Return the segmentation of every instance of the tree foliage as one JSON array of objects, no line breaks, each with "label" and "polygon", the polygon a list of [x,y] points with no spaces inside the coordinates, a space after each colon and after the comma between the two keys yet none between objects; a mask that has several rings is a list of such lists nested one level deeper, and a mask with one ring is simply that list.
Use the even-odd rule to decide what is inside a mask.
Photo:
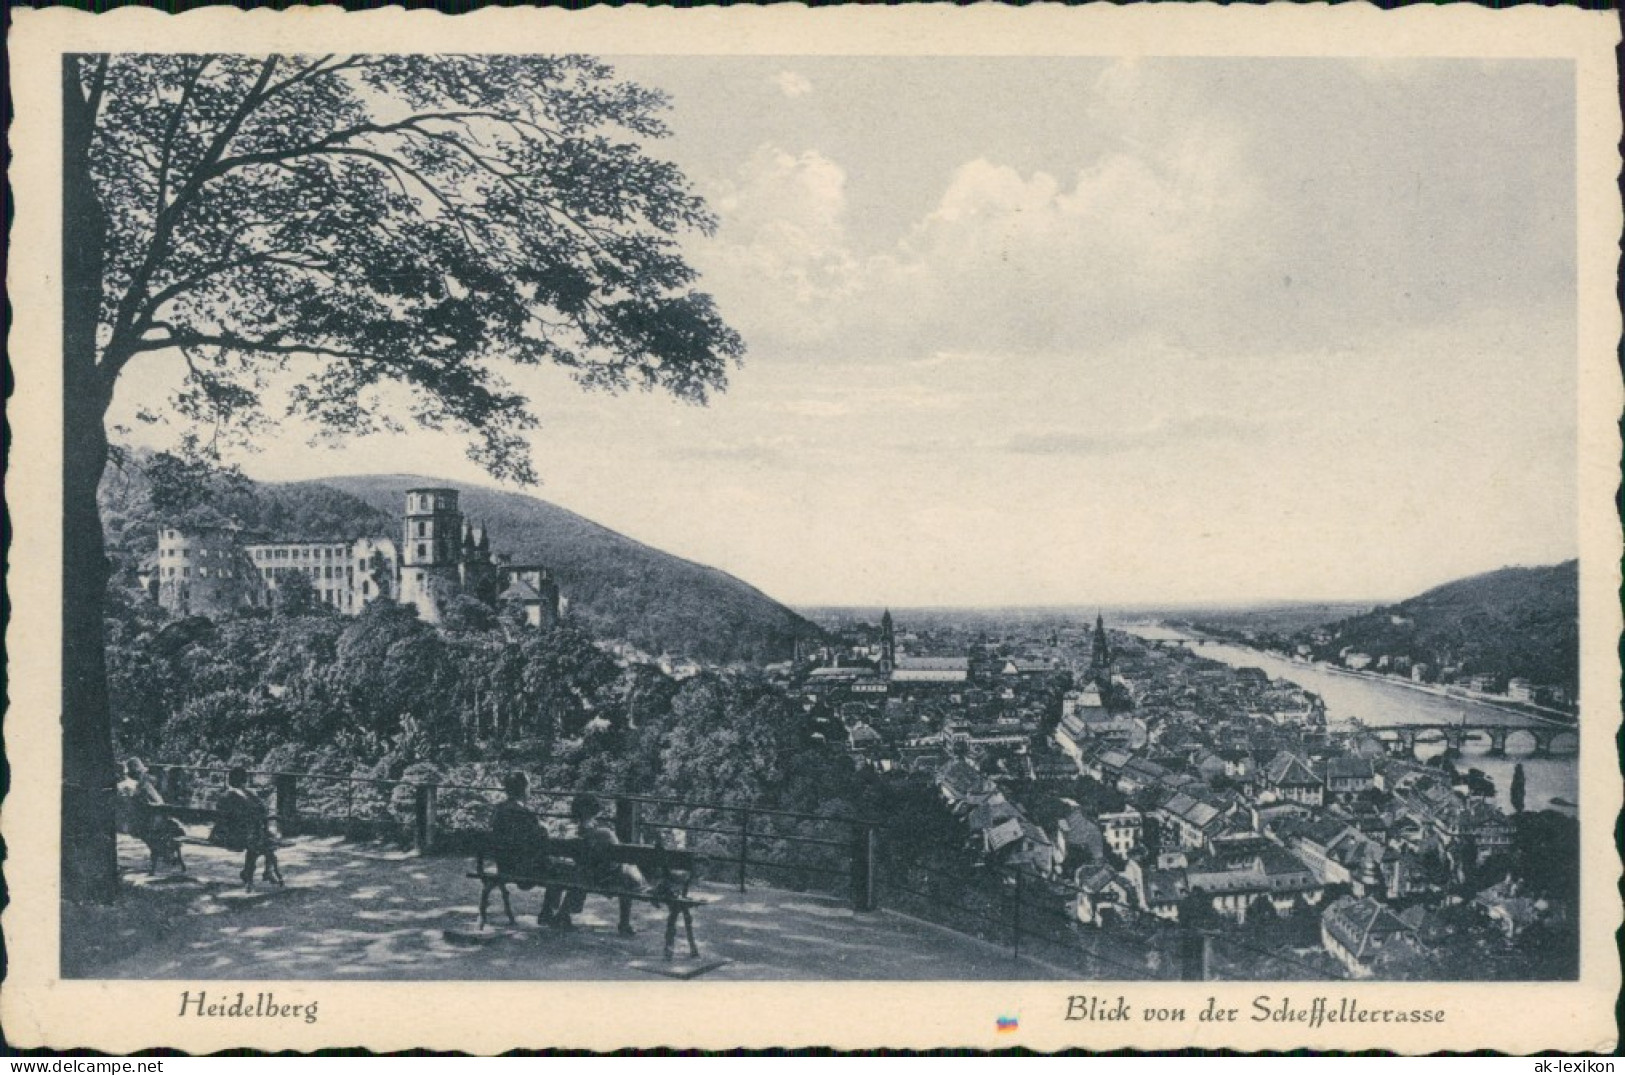
[{"label": "tree foliage", "polygon": [[396,381],[414,390],[413,418],[428,427],[454,426],[473,436],[471,455],[500,477],[533,478],[522,431],[532,424],[524,397],[504,382],[501,366],[559,365],[593,388],[655,387],[703,403],[743,351],[677,249],[678,233],[710,230],[713,220],[674,165],[646,156],[638,142],[664,136],[662,94],[613,80],[610,68],[590,58],[567,56],[273,56],[127,55],[76,58],[78,86],[95,120],[88,163],[108,229],[97,319],[101,374],[109,380],[144,352],[179,350],[189,371],[176,403],[181,413],[223,430],[251,429],[262,418],[265,376],[298,360],[301,375],[286,409],[335,431],[362,433],[394,424],[390,408],[375,406],[379,386]]}]

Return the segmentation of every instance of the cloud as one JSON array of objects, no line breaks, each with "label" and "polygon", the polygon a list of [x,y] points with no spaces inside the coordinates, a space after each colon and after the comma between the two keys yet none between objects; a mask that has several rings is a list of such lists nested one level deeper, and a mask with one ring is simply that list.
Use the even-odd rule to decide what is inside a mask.
[{"label": "cloud", "polygon": [[712,444],[677,448],[673,454],[682,459],[715,463],[732,463],[763,467],[770,466],[781,466],[787,462],[787,456],[783,447],[760,440],[739,442],[721,442]]},{"label": "cloud", "polygon": [[725,310],[750,342],[809,344],[827,340],[842,300],[857,283],[857,265],[844,227],[846,171],[813,149],[794,154],[768,143],[757,148],[732,178],[711,192],[709,199],[722,221],[716,238],[696,248],[694,255],[708,283],[723,301]]},{"label": "cloud", "polygon": [[784,70],[773,77],[772,81],[785,96],[791,98],[801,97],[812,92],[814,86],[806,77],[794,71]]},{"label": "cloud", "polygon": [[1154,157],[1107,152],[1068,181],[979,157],[965,162],[948,175],[934,206],[893,246],[874,251],[847,218],[847,171],[816,149],[793,153],[773,145],[761,145],[711,199],[723,223],[715,240],[694,251],[708,281],[757,353],[788,350],[803,356],[852,359],[858,348],[889,351],[904,360],[971,351],[1077,350],[1166,323],[1171,309],[1189,310],[1205,300],[1217,261],[1244,241],[1250,188],[1234,174],[1227,145],[1193,135]]},{"label": "cloud", "polygon": [[1005,452],[1026,455],[1092,457],[1169,446],[1255,440],[1264,432],[1258,424],[1218,415],[1200,415],[1140,429],[1113,431],[1108,430],[1023,432],[1011,436],[999,448]]}]

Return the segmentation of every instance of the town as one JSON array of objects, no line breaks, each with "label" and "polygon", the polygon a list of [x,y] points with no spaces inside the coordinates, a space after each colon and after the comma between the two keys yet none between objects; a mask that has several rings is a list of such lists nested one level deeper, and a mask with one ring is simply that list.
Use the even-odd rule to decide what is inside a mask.
[{"label": "town", "polygon": [[1410,755],[1411,740],[1390,741],[1363,730],[1330,729],[1317,696],[1255,668],[1233,668],[1174,645],[1107,629],[1104,623],[1006,629],[1001,638],[949,628],[911,630],[886,612],[878,624],[836,623],[833,644],[812,655],[799,679],[800,696],[820,735],[846,748],[856,765],[933,785],[962,825],[966,846],[988,863],[1044,883],[1080,925],[1134,945],[1161,929],[1198,929],[1213,937],[1265,938],[1256,955],[1226,975],[1244,977],[1272,958],[1296,965],[1296,976],[1408,978],[1436,974],[1440,944],[1503,948],[1531,928],[1560,930],[1573,909],[1549,893],[1528,891],[1518,865],[1514,819],[1493,805],[1482,773],[1458,774],[1448,754],[1426,763]]}]

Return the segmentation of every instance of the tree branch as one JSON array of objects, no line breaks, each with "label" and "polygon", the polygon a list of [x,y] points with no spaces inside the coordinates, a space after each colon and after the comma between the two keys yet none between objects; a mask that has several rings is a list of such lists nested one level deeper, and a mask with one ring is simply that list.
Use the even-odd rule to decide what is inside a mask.
[{"label": "tree branch", "polygon": [[146,352],[175,348],[182,350],[197,347],[208,347],[282,355],[306,355],[389,364],[386,356],[365,352],[343,350],[316,344],[287,344],[264,340],[255,340],[233,335],[216,335],[188,332],[175,332],[172,326],[157,322],[154,327],[168,328],[172,334],[166,338],[142,340],[136,346],[136,350]]},{"label": "tree branch", "polygon": [[93,126],[96,122],[105,93],[106,81],[110,60],[108,54],[104,53],[96,56],[96,65],[92,74],[91,83],[85,104],[89,124]]},{"label": "tree branch", "polygon": [[175,139],[186,109],[202,74],[214,60],[214,56],[204,56],[195,68],[191,70],[183,88],[181,96],[168,122],[160,155],[157,177],[157,191],[154,212],[155,221],[166,208],[169,175]]},{"label": "tree branch", "polygon": [[[279,57],[272,55],[263,61],[257,78],[226,124],[210,145],[201,161],[168,207],[157,216],[144,259],[134,274],[118,306],[108,347],[98,367],[107,383],[111,384],[117,377],[123,364],[135,353],[133,337],[139,313],[146,300],[146,290],[157,267],[168,255],[169,241],[180,218],[202,186],[206,171],[222,157],[248,117],[261,101],[261,95],[276,69]],[[127,340],[130,346],[119,346]]]}]

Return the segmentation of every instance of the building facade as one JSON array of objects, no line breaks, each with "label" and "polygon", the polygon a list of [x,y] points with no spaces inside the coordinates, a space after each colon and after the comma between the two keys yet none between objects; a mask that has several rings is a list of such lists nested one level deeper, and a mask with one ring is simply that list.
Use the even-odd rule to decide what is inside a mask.
[{"label": "building facade", "polygon": [[352,616],[380,597],[413,606],[423,620],[440,624],[453,600],[464,595],[489,605],[512,604],[523,622],[543,629],[557,624],[564,603],[550,569],[536,564],[514,565],[492,554],[488,532],[463,517],[456,489],[420,488],[407,491],[400,540],[367,537],[344,541],[269,541],[235,526],[160,529],[157,557],[143,575],[143,586],[162,607],[177,615],[222,616],[249,609],[282,607],[290,597],[290,587],[307,585],[313,600]]}]

